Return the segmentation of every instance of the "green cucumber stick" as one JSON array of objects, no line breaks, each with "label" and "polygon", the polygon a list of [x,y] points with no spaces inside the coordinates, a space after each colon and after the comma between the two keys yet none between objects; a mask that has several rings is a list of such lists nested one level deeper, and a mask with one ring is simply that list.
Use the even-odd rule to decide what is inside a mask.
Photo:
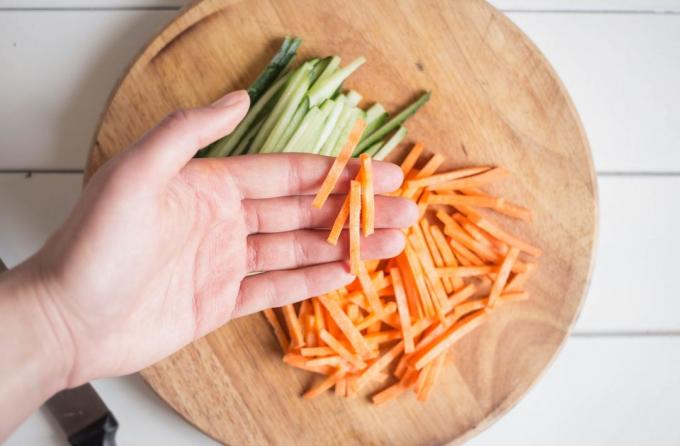
[{"label": "green cucumber stick", "polygon": [[366,150],[367,151],[362,152],[372,157],[376,153],[377,153],[379,149],[383,146],[385,142],[383,141],[378,141],[370,147]]},{"label": "green cucumber stick", "polygon": [[265,92],[286,68],[294,58],[301,43],[301,38],[285,37],[280,48],[260,75],[251,85],[248,89],[248,93],[250,97],[251,103],[255,103]]},{"label": "green cucumber stick", "polygon": [[350,90],[346,95],[347,97],[347,101],[350,105],[354,106],[358,106],[359,103],[362,99],[363,98],[361,94],[354,90]]},{"label": "green cucumber stick", "polygon": [[280,91],[287,81],[290,75],[288,74],[280,78],[252,105],[244,118],[232,132],[232,133],[222,138],[209,146],[209,150],[206,155],[211,157],[228,156],[233,149],[239,142],[251,126],[256,119],[270,102]]},{"label": "green cucumber stick", "polygon": [[306,76],[298,88],[298,90],[291,96],[290,101],[284,109],[279,119],[276,123],[271,132],[265,141],[262,150],[265,153],[276,152],[282,137],[288,127],[291,123],[292,118],[300,104],[300,102],[304,99],[310,85],[308,76]]},{"label": "green cucumber stick", "polygon": [[329,105],[329,112],[328,116],[322,124],[320,128],[318,137],[313,146],[313,153],[320,153],[326,141],[334,128],[343,109],[343,100],[334,101],[330,99],[323,102],[322,109]]},{"label": "green cucumber stick", "polygon": [[333,155],[333,150],[340,135],[344,127],[351,117],[353,107],[347,104],[342,97],[337,101],[342,103],[342,110],[337,121],[319,154],[331,156]]},{"label": "green cucumber stick", "polygon": [[337,70],[322,83],[317,82],[309,92],[310,104],[312,106],[319,104],[329,97],[339,88],[343,81],[365,62],[365,58],[359,57],[346,66]]},{"label": "green cucumber stick", "polygon": [[313,87],[314,84],[320,77],[325,71],[332,58],[330,56],[319,60],[314,66],[310,74],[310,83]]},{"label": "green cucumber stick", "polygon": [[298,127],[295,131],[290,139],[285,146],[281,151],[284,152],[300,152],[305,151],[304,148],[300,147],[300,143],[305,132],[311,124],[321,112],[318,107],[312,107],[306,114]]},{"label": "green cucumber stick", "polygon": [[386,122],[388,118],[388,115],[385,110],[383,106],[379,103],[374,103],[366,112],[366,126],[365,130],[363,134],[363,139],[367,138],[372,132]]},{"label": "green cucumber stick", "polygon": [[[294,70],[288,80],[281,96],[268,116],[260,131],[254,139],[253,144],[259,152],[261,147],[262,148],[279,119],[289,106],[290,102],[303,86],[304,82],[308,81],[308,77],[311,66],[306,63]],[[296,102],[293,112],[298,107]]]},{"label": "green cucumber stick", "polygon": [[307,114],[309,110],[309,102],[305,97],[302,102],[298,107],[291,119],[290,124],[286,127],[284,132],[276,146],[273,151],[276,152],[281,151],[285,147],[287,143],[296,131]]},{"label": "green cucumber stick", "polygon": [[369,136],[361,142],[357,148],[360,152],[371,146],[376,142],[383,139],[386,135],[403,123],[407,119],[417,112],[417,110],[423,106],[431,97],[431,92],[427,92],[387,122],[377,129]]},{"label": "green cucumber stick", "polygon": [[305,131],[299,144],[299,145],[305,152],[312,153],[319,153],[315,151],[316,145],[325,122],[329,115],[333,107],[325,101],[320,108],[320,112],[310,124],[308,128]]},{"label": "green cucumber stick", "polygon": [[399,143],[401,143],[406,136],[408,132],[406,127],[400,126],[396,132],[387,140],[381,148],[374,153],[368,153],[371,157],[377,160],[384,160]]},{"label": "green cucumber stick", "polygon": [[229,156],[237,156],[245,153],[249,148],[249,146],[253,139],[264,123],[265,119],[263,118],[257,123],[253,125],[243,137],[239,143],[233,151]]},{"label": "green cucumber stick", "polygon": [[332,56],[329,61],[324,70],[315,82],[312,87],[312,88],[317,84],[324,83],[330,76],[336,72],[340,64],[341,60],[339,56]]},{"label": "green cucumber stick", "polygon": [[355,107],[351,107],[349,117],[342,129],[336,142],[332,152],[332,156],[336,156],[338,155],[349,138],[349,135],[356,122],[361,116],[363,112],[359,109]]}]

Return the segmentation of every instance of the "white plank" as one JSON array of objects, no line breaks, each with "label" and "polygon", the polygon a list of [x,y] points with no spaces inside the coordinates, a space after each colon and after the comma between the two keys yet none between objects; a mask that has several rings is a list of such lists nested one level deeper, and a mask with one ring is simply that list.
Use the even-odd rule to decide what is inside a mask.
[{"label": "white plank", "polygon": [[127,9],[156,8],[178,8],[190,3],[191,0],[0,0],[0,9],[5,8],[25,8],[36,9],[45,8],[49,9],[72,8],[103,9],[106,8]]},{"label": "white plank", "polygon": [[680,136],[680,64],[680,15],[594,14],[560,14],[508,13],[509,17],[534,41],[551,62],[569,90],[580,114],[589,138],[597,169],[601,171],[624,171],[629,172],[652,171],[680,171],[680,153],[677,149]]},{"label": "white plank", "polygon": [[25,168],[79,168],[83,166],[96,125],[109,95],[125,68],[139,51],[177,12],[171,11],[110,11],[16,12],[0,11],[0,58],[2,65],[0,72],[0,121],[3,129],[0,156],[0,169]]},{"label": "white plank", "polygon": [[468,444],[472,446],[480,446],[506,444],[566,446],[581,445],[680,445],[680,425],[677,421],[677,415],[680,411],[680,388],[677,384],[680,373],[680,337],[624,338],[595,339],[572,338],[547,374],[509,414]]},{"label": "white plank", "polygon": [[[680,338],[625,338],[572,338],[547,373],[518,405],[491,427],[467,443],[476,446],[507,444],[567,446],[616,444],[621,446],[645,444],[658,445],[680,444],[680,425],[676,420],[680,407],[680,386],[676,385],[680,372]],[[166,406],[136,377],[98,381],[95,386],[120,422],[119,444],[214,445],[212,441],[183,421]],[[56,427],[45,413],[39,412],[31,417],[7,442],[7,446],[38,444],[49,446],[62,446],[66,444],[55,432]]]},{"label": "white plank", "polygon": [[39,249],[53,231],[57,229],[65,219],[80,194],[82,175],[49,174],[37,175],[27,178],[19,174],[1,174],[0,179],[0,257],[8,267],[12,267]]},{"label": "white plank", "polygon": [[656,12],[660,13],[669,12],[676,12],[680,11],[680,1],[676,0],[491,0],[490,3],[502,10],[527,10],[550,11],[593,11],[610,12],[614,11],[645,12]]},{"label": "white plank", "polygon": [[[0,71],[0,120],[3,124],[3,149],[0,153],[0,168],[78,168],[82,165],[97,118],[116,79],[140,47],[166,22],[175,14],[171,11],[117,11],[69,12],[0,12],[0,59],[5,63]],[[552,62],[573,96],[589,136],[597,168],[604,171],[680,171],[680,151],[676,150],[680,134],[680,82],[680,15],[509,13],[510,18],[526,31]]]},{"label": "white plank", "polygon": [[[605,176],[599,178],[600,194],[600,226],[596,264],[590,291],[576,327],[576,333],[680,331],[680,301],[677,296],[674,280],[677,274],[677,254],[680,250],[680,203],[675,196],[680,189],[680,176],[666,177],[631,177]],[[0,176],[0,256],[9,265],[14,265],[34,252],[61,223],[80,193],[81,175],[34,174],[30,179],[17,174]]]},{"label": "white plank", "polygon": [[680,201],[677,197],[680,186],[680,177],[599,177],[600,217],[599,239],[596,264],[590,292],[576,328],[578,332],[632,331],[680,331],[680,301],[675,280],[678,274],[678,254],[680,250]]}]

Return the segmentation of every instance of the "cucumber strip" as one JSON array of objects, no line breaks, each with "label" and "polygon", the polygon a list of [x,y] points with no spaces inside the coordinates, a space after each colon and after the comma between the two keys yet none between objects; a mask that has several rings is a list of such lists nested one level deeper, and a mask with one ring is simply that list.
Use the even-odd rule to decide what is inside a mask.
[{"label": "cucumber strip", "polygon": [[291,119],[290,124],[286,127],[284,132],[279,142],[276,147],[273,151],[276,152],[280,151],[283,149],[294,134],[307,114],[309,110],[309,105],[308,101],[305,97],[302,102],[298,107]]},{"label": "cucumber strip", "polygon": [[333,154],[333,150],[340,135],[344,127],[351,117],[353,107],[347,105],[343,99],[342,101],[342,110],[338,119],[329,136],[324,144],[323,148],[321,149],[320,154],[325,155],[331,156]]},{"label": "cucumber strip", "polygon": [[314,84],[320,77],[323,73],[328,65],[331,61],[332,57],[326,57],[319,60],[314,66],[310,74],[310,83],[313,87]]},{"label": "cucumber strip", "polygon": [[364,153],[372,157],[373,157],[384,144],[386,142],[382,141],[378,141],[366,150]]},{"label": "cucumber strip", "polygon": [[341,59],[339,56],[332,56],[329,62],[325,68],[323,72],[316,81],[314,85],[325,82],[333,73],[335,73],[339,66]]},{"label": "cucumber strip", "polygon": [[[323,107],[325,106],[320,107],[320,112],[316,118],[312,121],[302,137],[300,144],[300,146],[305,152],[312,153],[318,153],[316,150],[316,145],[325,122],[332,109],[332,104],[327,104],[330,106]],[[326,105],[327,101],[323,103]]]},{"label": "cucumber strip", "polygon": [[318,107],[312,107],[309,111],[304,117],[301,123],[285,146],[281,151],[284,152],[301,152],[305,151],[300,144],[306,131],[316,118],[321,112]]},{"label": "cucumber strip", "polygon": [[406,136],[408,132],[406,127],[400,126],[396,132],[385,143],[382,147],[373,154],[369,153],[369,155],[373,158],[377,160],[384,160],[394,149],[397,145],[403,141]]},{"label": "cucumber strip", "polygon": [[290,112],[289,119],[297,108],[299,100],[291,106],[291,99],[295,99],[299,95],[299,91],[304,87],[304,83],[308,81],[308,76],[311,69],[310,64],[305,63],[292,73],[281,96],[272,110],[267,117],[265,122],[253,141],[253,145],[257,148],[263,148],[258,151],[264,151],[264,144],[268,139],[274,128],[285,112]]},{"label": "cucumber strip", "polygon": [[358,106],[359,103],[362,99],[363,98],[361,94],[354,90],[350,90],[346,95],[347,97],[347,101],[350,105],[354,106]]},{"label": "cucumber strip", "polygon": [[366,122],[367,126],[372,123],[381,116],[386,113],[386,111],[383,106],[379,103],[374,103],[366,112]]},{"label": "cucumber strip", "polygon": [[283,135],[287,128],[291,123],[292,118],[300,104],[300,102],[304,99],[309,87],[309,81],[308,77],[305,77],[298,89],[290,99],[290,101],[284,109],[281,115],[264,144],[262,150],[265,153],[275,152],[280,145],[282,135]]},{"label": "cucumber strip", "polygon": [[363,111],[355,107],[351,107],[350,110],[349,118],[346,122],[336,142],[332,152],[332,156],[337,156],[340,152],[347,141],[356,121],[360,118]]},{"label": "cucumber strip", "polygon": [[289,64],[294,58],[299,47],[302,42],[300,38],[295,38],[285,37],[280,48],[260,75],[251,85],[248,89],[248,93],[250,97],[251,103],[255,103],[265,92],[272,84],[283,70],[287,68]]},{"label": "cucumber strip", "polygon": [[324,105],[331,104],[331,109],[327,118],[322,124],[319,135],[313,147],[313,152],[323,154],[322,149],[324,145],[337,123],[344,106],[344,99],[340,99],[335,101],[329,99],[324,102]]},{"label": "cucumber strip", "polygon": [[389,120],[389,116],[386,112],[381,115],[373,119],[369,124],[367,119],[367,125],[362,137],[362,141],[370,136],[375,130],[379,128]]},{"label": "cucumber strip", "polygon": [[316,83],[313,89],[308,93],[310,100],[310,105],[313,106],[319,104],[329,97],[339,88],[343,81],[365,62],[365,57],[359,57],[343,68],[339,69],[331,75],[322,83]]},{"label": "cucumber strip", "polygon": [[231,152],[237,145],[244,135],[249,129],[256,119],[269,105],[273,106],[270,102],[286,83],[290,75],[285,75],[277,80],[251,107],[244,118],[232,132],[232,133],[216,141],[206,148],[208,150],[205,156],[212,157],[225,156],[229,156]]},{"label": "cucumber strip", "polygon": [[246,153],[250,147],[250,144],[266,120],[264,118],[250,128],[233,151],[229,156],[237,156]]},{"label": "cucumber strip", "polygon": [[357,148],[360,152],[366,149],[378,141],[383,139],[386,135],[400,125],[407,119],[417,112],[417,110],[423,106],[431,97],[431,92],[427,92],[424,94],[394,117],[377,129],[369,136],[361,142]]}]

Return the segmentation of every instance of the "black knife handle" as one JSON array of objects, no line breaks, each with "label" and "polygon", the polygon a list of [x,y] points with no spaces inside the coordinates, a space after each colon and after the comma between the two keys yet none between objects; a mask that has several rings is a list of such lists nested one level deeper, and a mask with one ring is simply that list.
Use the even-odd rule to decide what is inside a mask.
[{"label": "black knife handle", "polygon": [[69,443],[73,446],[116,446],[115,436],[118,427],[118,423],[113,414],[109,413],[80,431],[73,434],[68,437]]}]

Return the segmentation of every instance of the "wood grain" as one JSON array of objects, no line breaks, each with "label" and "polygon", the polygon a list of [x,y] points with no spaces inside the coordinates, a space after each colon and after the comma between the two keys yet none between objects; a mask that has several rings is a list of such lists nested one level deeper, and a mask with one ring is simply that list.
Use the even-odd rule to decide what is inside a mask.
[{"label": "wood grain", "polygon": [[425,141],[433,151],[446,154],[449,166],[488,163],[504,165],[516,174],[514,180],[503,183],[503,194],[534,207],[538,220],[532,228],[511,225],[511,229],[545,249],[539,272],[529,288],[533,300],[497,311],[485,327],[455,347],[454,360],[432,400],[422,405],[410,397],[376,408],[363,399],[348,401],[328,395],[310,402],[298,398],[313,378],[281,363],[273,335],[259,315],[237,320],[143,372],[150,385],[178,412],[214,438],[228,444],[438,444],[461,441],[479,431],[516,403],[544,370],[562,344],[580,308],[591,270],[596,222],[596,185],[587,141],[577,115],[561,83],[541,54],[515,26],[489,5],[479,0],[416,0],[357,2],[298,0],[206,0],[193,5],[165,29],[137,59],[113,95],[102,120],[86,170],[88,176],[173,109],[207,103],[230,89],[246,86],[264,66],[284,34],[304,37],[302,56],[340,54],[346,61],[361,54],[369,61],[348,83],[372,101],[378,100],[395,110],[424,89],[434,89],[433,101],[408,124],[413,138]]}]

